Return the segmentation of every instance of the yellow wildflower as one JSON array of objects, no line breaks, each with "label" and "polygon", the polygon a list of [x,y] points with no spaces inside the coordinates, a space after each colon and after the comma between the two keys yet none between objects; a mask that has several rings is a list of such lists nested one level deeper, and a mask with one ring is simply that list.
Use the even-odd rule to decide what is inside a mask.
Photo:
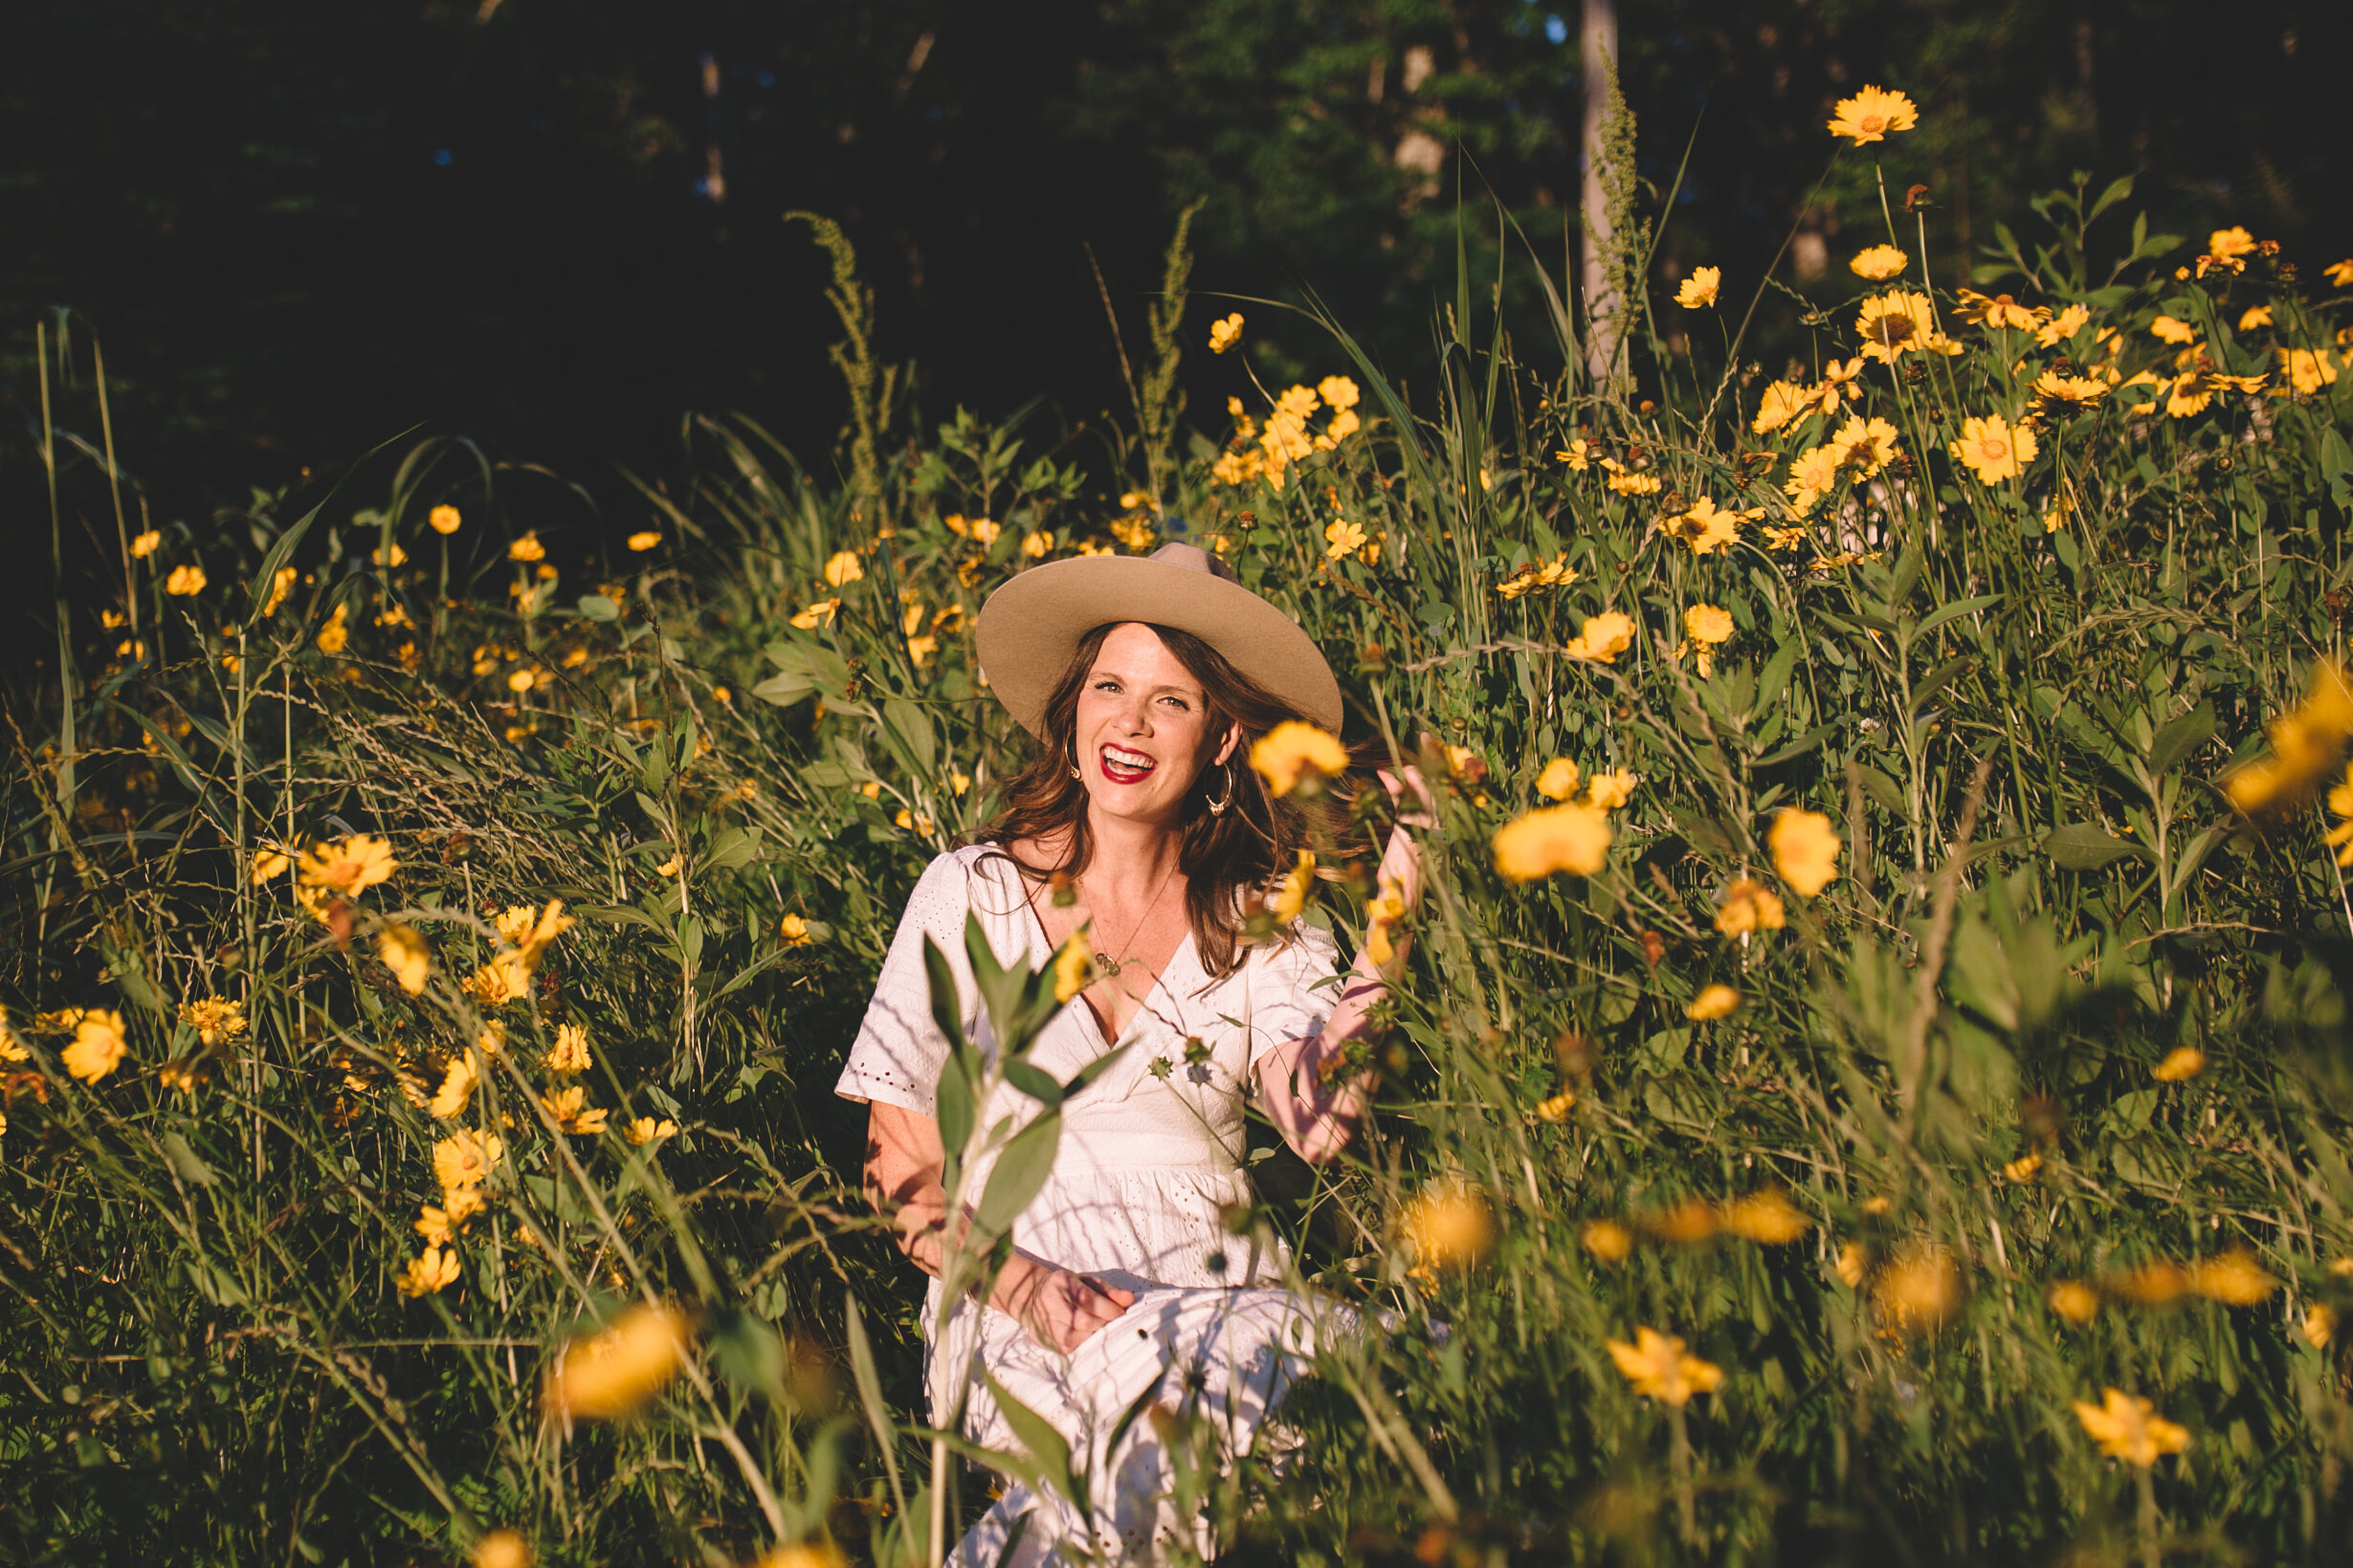
[{"label": "yellow wildflower", "polygon": [[553,1095],[542,1095],[540,1102],[543,1110],[557,1122],[563,1132],[577,1136],[591,1136],[604,1132],[609,1112],[603,1109],[590,1109],[586,1106],[587,1089],[578,1085],[560,1091]]},{"label": "yellow wildflower", "polygon": [[1898,454],[1898,431],[1886,419],[1856,415],[1847,420],[1830,439],[1829,448],[1840,467],[1856,469],[1862,478],[1876,477]]},{"label": "yellow wildflower", "polygon": [[1492,850],[1498,871],[1512,881],[1523,883],[1560,872],[1589,877],[1603,869],[1613,835],[1603,810],[1587,805],[1565,805],[1533,809],[1500,828],[1494,836]]},{"label": "yellow wildflower", "polygon": [[1630,1230],[1623,1225],[1613,1220],[1604,1218],[1588,1221],[1580,1230],[1580,1244],[1586,1251],[1603,1263],[1613,1265],[1622,1261],[1631,1253],[1633,1238]]},{"label": "yellow wildflower", "polygon": [[1780,929],[1786,924],[1786,909],[1778,895],[1753,879],[1742,878],[1727,887],[1714,922],[1719,933],[1727,936],[1740,936]]},{"label": "yellow wildflower", "polygon": [[396,1283],[403,1297],[416,1298],[434,1293],[455,1281],[458,1275],[458,1263],[455,1251],[429,1246],[422,1255],[411,1261]]},{"label": "yellow wildflower", "polygon": [[591,1064],[585,1027],[577,1025],[559,1026],[551,1048],[544,1059],[544,1065],[550,1071],[560,1074],[570,1075],[586,1071]]},{"label": "yellow wildflower", "polygon": [[2120,1459],[2143,1469],[2152,1467],[2161,1456],[2183,1452],[2189,1445],[2189,1433],[2182,1426],[2156,1415],[2152,1402],[2107,1386],[2100,1405],[2076,1400],[2073,1406],[2084,1429],[2098,1444],[2103,1456]]},{"label": "yellow wildflower", "polygon": [[468,1186],[452,1189],[444,1193],[442,1205],[422,1205],[419,1218],[411,1226],[430,1246],[447,1246],[454,1235],[463,1230],[468,1221],[486,1207],[479,1188]]},{"label": "yellow wildflower", "polygon": [[2253,1253],[2244,1248],[2232,1248],[2223,1252],[2192,1263],[2186,1271],[2189,1292],[2231,1306],[2247,1307],[2260,1304],[2279,1288],[2277,1281],[2262,1269]]},{"label": "yellow wildflower", "polygon": [[440,1119],[453,1119],[462,1112],[479,1078],[471,1051],[453,1058],[447,1068],[443,1081],[428,1106],[430,1114]]},{"label": "yellow wildflower", "polygon": [[1965,1292],[1961,1274],[1951,1255],[1939,1246],[1923,1245],[1903,1249],[1873,1279],[1873,1306],[1884,1328],[1902,1334],[1920,1334],[1935,1331],[1959,1309]]},{"label": "yellow wildflower", "polygon": [[0,1063],[14,1063],[31,1060],[31,1051],[19,1039],[11,1024],[4,1007],[0,1007]]},{"label": "yellow wildflower", "polygon": [[1254,743],[1250,756],[1251,766],[1263,778],[1271,793],[1277,797],[1287,796],[1304,781],[1339,777],[1348,769],[1348,755],[1338,739],[1316,725],[1301,720],[1286,720]]},{"label": "yellow wildflower", "polygon": [[459,1187],[479,1187],[503,1160],[504,1141],[494,1134],[462,1130],[435,1142],[432,1156],[437,1180],[446,1194]]},{"label": "yellow wildflower", "polygon": [[196,1028],[200,1043],[209,1048],[246,1034],[248,1026],[241,1005],[237,1000],[210,997],[184,1004],[179,1010],[181,1020]]},{"label": "yellow wildflower", "polygon": [[430,969],[431,951],[422,936],[412,927],[399,923],[388,923],[378,934],[378,949],[381,960],[393,974],[400,987],[411,996],[422,994]]},{"label": "yellow wildflower", "polygon": [[808,918],[796,914],[786,914],[780,920],[780,937],[786,946],[796,947],[810,944],[813,939]]},{"label": "yellow wildflower", "polygon": [[2334,1308],[2324,1303],[2315,1303],[2308,1309],[2298,1329],[2299,1336],[2315,1349],[2325,1349],[2333,1340],[2338,1321],[2338,1313]]},{"label": "yellow wildflower", "polygon": [[1051,553],[1054,546],[1055,537],[1052,531],[1035,530],[1025,534],[1020,542],[1020,552],[1025,558],[1041,559]]},{"label": "yellow wildflower", "polygon": [[1397,954],[1391,932],[1408,912],[1401,889],[1393,879],[1381,878],[1378,895],[1367,901],[1365,951],[1377,967],[1387,967]]},{"label": "yellow wildflower", "polygon": [[1612,465],[1607,484],[1613,493],[1628,496],[1657,495],[1663,488],[1663,481],[1655,475],[1627,471]]},{"label": "yellow wildflower", "polygon": [[507,559],[512,562],[529,563],[544,561],[546,553],[543,543],[537,540],[535,531],[529,531],[511,542],[507,552]]},{"label": "yellow wildflower", "polygon": [[1473,1266],[1492,1248],[1498,1232],[1494,1214],[1484,1196],[1467,1183],[1446,1182],[1422,1192],[1409,1204],[1399,1223],[1400,1237],[1411,1247],[1420,1270],[1455,1270]]},{"label": "yellow wildflower", "polygon": [[1638,1394],[1679,1408],[1696,1394],[1708,1393],[1720,1386],[1723,1376],[1721,1368],[1687,1353],[1684,1339],[1641,1326],[1632,1344],[1609,1339],[1606,1345],[1618,1369]]},{"label": "yellow wildflower", "polygon": [[1836,862],[1843,847],[1827,815],[1798,808],[1783,808],[1768,834],[1768,846],[1774,857],[1776,869],[1783,880],[1803,896],[1816,897],[1827,885],[1837,878]]},{"label": "yellow wildflower", "polygon": [[2236,324],[2236,330],[2243,333],[2275,324],[2273,311],[2268,305],[2254,305],[2243,312]]},{"label": "yellow wildflower", "polygon": [[1710,308],[1717,303],[1721,278],[1720,269],[1713,266],[1704,266],[1696,269],[1680,285],[1676,296],[1676,304],[1687,309]]},{"label": "yellow wildflower", "polygon": [[1327,542],[1326,557],[1332,560],[1343,560],[1365,547],[1367,541],[1366,531],[1360,525],[1344,519],[1336,519],[1326,527],[1324,533]]},{"label": "yellow wildflower", "polygon": [[[1578,793],[1581,781],[1581,770],[1573,761],[1564,758],[1555,758],[1548,762],[1540,774],[1536,785],[1538,793],[1551,800],[1565,801]],[[2353,778],[2353,770],[2349,770],[2349,778]]]},{"label": "yellow wildflower", "polygon": [[467,990],[482,1007],[499,1007],[528,998],[530,991],[530,970],[516,954],[499,955],[475,972],[466,983]]},{"label": "yellow wildflower", "polygon": [[339,603],[333,608],[328,618],[322,626],[314,641],[321,652],[332,655],[341,653],[347,645],[349,633],[348,623],[349,605]]},{"label": "yellow wildflower", "polygon": [[110,1009],[69,1009],[74,1037],[59,1058],[68,1073],[78,1080],[94,1083],[116,1070],[127,1050],[124,1027],[121,1012]]},{"label": "yellow wildflower", "polygon": [[1607,810],[1619,808],[1626,805],[1639,781],[1637,776],[1629,769],[1596,771],[1587,784],[1587,803],[1598,809]]},{"label": "yellow wildflower", "polygon": [[134,537],[130,543],[130,555],[136,559],[144,559],[153,554],[163,541],[160,530],[148,529]]},{"label": "yellow wildflower", "polygon": [[2084,304],[2076,303],[2065,307],[2036,330],[2036,342],[2040,347],[2053,347],[2071,339],[2090,320],[2090,311]]},{"label": "yellow wildflower", "polygon": [[2203,1051],[2196,1047],[2185,1045],[2172,1049],[2152,1070],[2152,1076],[2162,1082],[2179,1082],[2193,1078],[2203,1071],[2207,1059]]},{"label": "yellow wildflower", "polygon": [[2234,226],[2229,229],[2212,231],[2209,236],[2209,253],[2221,259],[2235,259],[2252,254],[2258,248],[2252,233],[2242,226]]},{"label": "yellow wildflower", "polygon": [[2031,1150],[2005,1163],[2003,1173],[2006,1180],[2014,1184],[2027,1184],[2031,1182],[2044,1163],[2044,1157],[2038,1152]]},{"label": "yellow wildflower", "polygon": [[1733,987],[1720,983],[1712,983],[1702,989],[1684,1009],[1688,1019],[1697,1022],[1715,1021],[1730,1015],[1740,1005],[1743,995]]},{"label": "yellow wildflower", "polygon": [[1498,593],[1506,600],[1515,599],[1542,586],[1566,586],[1577,581],[1580,574],[1568,565],[1565,550],[1550,562],[1527,563],[1498,584]]},{"label": "yellow wildflower", "polygon": [[1594,453],[1590,444],[1582,437],[1569,442],[1566,448],[1556,452],[1556,458],[1565,464],[1573,472],[1585,472],[1589,469]]},{"label": "yellow wildflower", "polygon": [[1956,313],[1963,320],[1994,329],[2009,329],[2037,332],[2052,319],[2048,308],[2021,306],[2008,293],[1991,298],[1965,288],[1958,292]]},{"label": "yellow wildflower", "polygon": [[274,573],[271,591],[263,607],[263,615],[274,614],[288,595],[300,577],[299,569],[289,566],[280,568]]},{"label": "yellow wildflower", "polygon": [[1055,1002],[1059,1005],[1066,1005],[1091,983],[1094,977],[1092,955],[1088,945],[1075,933],[1060,946],[1054,963]]},{"label": "yellow wildflower", "polygon": [[1866,301],[1857,315],[1856,330],[1863,342],[1863,356],[1892,364],[1904,351],[1924,347],[1934,333],[1934,319],[1927,296],[1898,290]]},{"label": "yellow wildflower", "polygon": [[1814,392],[1787,382],[1778,380],[1768,385],[1760,401],[1758,411],[1752,422],[1752,432],[1762,434],[1776,431],[1814,411],[1818,401]]},{"label": "yellow wildflower", "polygon": [[2281,348],[2278,352],[2284,364],[2284,372],[2296,392],[2310,396],[2339,380],[2339,367],[2324,351]]},{"label": "yellow wildflower", "polygon": [[1293,871],[1287,873],[1267,903],[1276,924],[1287,925],[1298,919],[1304,908],[1313,884],[1316,856],[1310,851],[1299,851]]},{"label": "yellow wildflower", "polygon": [[1361,390],[1350,378],[1341,375],[1331,375],[1319,382],[1316,389],[1325,406],[1336,412],[1354,409],[1361,401]]},{"label": "yellow wildflower", "polygon": [[2168,416],[2175,418],[2191,418],[2206,409],[2210,404],[2219,381],[2201,369],[2191,369],[2174,377],[2170,383],[2165,407]]},{"label": "yellow wildflower", "polygon": [[1842,1245],[1838,1254],[1831,1264],[1832,1273],[1850,1289],[1860,1289],[1868,1275],[1871,1258],[1868,1248],[1858,1243],[1849,1242]]},{"label": "yellow wildflower", "polygon": [[2111,388],[2106,382],[2096,377],[2063,376],[2054,371],[2046,370],[2038,375],[2032,386],[2033,397],[2039,403],[2058,402],[2087,406],[2104,397]]},{"label": "yellow wildflower", "polygon": [[2092,1320],[2100,1310],[2100,1298],[2097,1291],[2082,1282],[2072,1280],[2062,1280],[2053,1284],[2047,1295],[2047,1302],[2053,1312],[2067,1322],[2079,1326]]},{"label": "yellow wildflower", "polygon": [[790,624],[798,629],[812,629],[822,625],[831,626],[842,602],[836,597],[815,602],[791,617]]},{"label": "yellow wildflower", "polygon": [[1662,533],[1686,544],[1696,558],[1728,549],[1739,538],[1738,525],[1741,514],[1718,508],[1710,498],[1701,496],[1685,511],[1664,519],[1658,525]]},{"label": "yellow wildflower", "polygon": [[675,1136],[677,1130],[676,1122],[665,1118],[658,1120],[651,1116],[642,1116],[630,1121],[623,1129],[624,1135],[633,1145],[643,1146]]},{"label": "yellow wildflower", "polygon": [[1808,515],[1827,493],[1837,484],[1839,470],[1839,453],[1829,445],[1809,450],[1795,459],[1784,487],[1793,511],[1800,517]]},{"label": "yellow wildflower", "polygon": [[855,552],[845,550],[834,553],[829,558],[822,569],[823,580],[830,585],[838,588],[862,580],[864,576],[862,565]]},{"label": "yellow wildflower", "polygon": [[1717,606],[1701,603],[1688,607],[1683,616],[1685,632],[1689,640],[1703,647],[1714,648],[1730,639],[1735,634],[1735,624],[1729,612]]},{"label": "yellow wildflower", "polygon": [[1850,269],[1855,275],[1869,281],[1884,281],[1897,276],[1905,270],[1909,260],[1904,252],[1890,244],[1883,243],[1867,248],[1851,260]]},{"label": "yellow wildflower", "polygon": [[1585,619],[1578,636],[1564,645],[1563,651],[1569,658],[1587,662],[1611,663],[1632,645],[1633,622],[1623,612],[1609,611]]},{"label": "yellow wildflower", "polygon": [[2338,763],[2348,738],[2353,738],[2353,688],[2348,688],[2344,674],[2334,665],[2323,663],[2316,667],[2307,695],[2298,708],[2275,718],[2269,727],[2270,754],[2232,773],[2224,783],[2225,792],[2241,814],[2253,815],[2272,807],[2283,811],[2297,808],[2320,777]]},{"label": "yellow wildflower", "polygon": [[193,596],[202,592],[208,583],[208,577],[199,565],[182,565],[173,568],[166,578],[166,593],[176,596]]},{"label": "yellow wildflower", "polygon": [[2195,329],[2188,323],[2161,313],[2152,321],[2149,328],[2151,333],[2164,342],[2178,345],[2190,343],[2196,337]]},{"label": "yellow wildflower", "polygon": [[689,1351],[693,1333],[687,1318],[674,1307],[638,1304],[619,1314],[602,1332],[578,1336],[565,1349],[544,1389],[544,1400],[550,1412],[567,1420],[613,1419],[632,1414],[674,1378]]},{"label": "yellow wildflower", "polygon": [[1840,100],[1827,127],[1835,135],[1849,137],[1855,146],[1882,141],[1887,135],[1911,130],[1918,122],[1917,105],[1904,94],[1867,84],[1858,95]]},{"label": "yellow wildflower", "polygon": [[1244,324],[1244,317],[1237,312],[1211,323],[1208,345],[1213,353],[1222,355],[1241,340]]},{"label": "yellow wildflower", "polygon": [[2000,414],[1965,418],[1962,436],[1949,445],[1954,458],[1969,467],[1981,482],[1989,485],[2023,473],[2024,464],[2031,461],[2039,452],[2036,438],[2031,429],[2008,424]]},{"label": "yellow wildflower", "polygon": [[1787,1245],[1800,1239],[1812,1228],[1813,1220],[1797,1207],[1780,1188],[1768,1186],[1740,1197],[1721,1207],[1720,1224],[1726,1232],[1759,1245],[1774,1246]]},{"label": "yellow wildflower", "polygon": [[471,1568],[534,1568],[537,1558],[525,1539],[513,1529],[501,1528],[485,1533],[476,1541],[471,1557]]}]

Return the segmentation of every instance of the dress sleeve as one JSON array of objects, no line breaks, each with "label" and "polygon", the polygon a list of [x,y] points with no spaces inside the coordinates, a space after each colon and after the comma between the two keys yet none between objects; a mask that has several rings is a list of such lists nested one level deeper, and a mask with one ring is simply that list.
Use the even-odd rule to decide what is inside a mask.
[{"label": "dress sleeve", "polygon": [[843,1097],[896,1106],[926,1115],[935,1115],[935,1087],[950,1048],[932,1018],[924,951],[926,936],[940,945],[957,981],[960,1011],[968,1032],[976,1023],[964,931],[970,901],[971,872],[960,857],[950,852],[934,859],[915,887],[878,974],[876,988],[834,1092]]},{"label": "dress sleeve", "polygon": [[1254,1071],[1262,1056],[1293,1041],[1319,1034],[1337,1002],[1338,947],[1331,934],[1302,921],[1295,927],[1295,940],[1279,949],[1254,954],[1246,966],[1250,984],[1248,1025],[1251,1068]]}]

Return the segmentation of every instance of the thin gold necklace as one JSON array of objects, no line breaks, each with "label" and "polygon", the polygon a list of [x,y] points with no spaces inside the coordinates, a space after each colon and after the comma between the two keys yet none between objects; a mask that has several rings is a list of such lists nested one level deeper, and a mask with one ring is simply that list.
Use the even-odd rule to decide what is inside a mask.
[{"label": "thin gold necklace", "polygon": [[1115,978],[1123,971],[1127,952],[1141,932],[1141,928],[1156,908],[1178,869],[1173,862],[1135,923],[1116,958],[1097,948],[1092,955],[1097,970],[1106,976]]}]

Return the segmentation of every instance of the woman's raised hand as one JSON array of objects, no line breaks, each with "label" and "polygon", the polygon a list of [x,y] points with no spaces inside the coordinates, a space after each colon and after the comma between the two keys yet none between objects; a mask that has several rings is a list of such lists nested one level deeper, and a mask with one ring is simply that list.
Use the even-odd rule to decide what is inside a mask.
[{"label": "woman's raised hand", "polygon": [[1421,848],[1408,828],[1427,829],[1434,826],[1434,802],[1428,784],[1418,769],[1408,764],[1395,773],[1382,768],[1375,773],[1396,807],[1418,804],[1418,809],[1401,809],[1383,854],[1377,874],[1382,881],[1394,882],[1409,908],[1419,901]]},{"label": "woman's raised hand", "polygon": [[1080,1274],[1017,1256],[1007,1271],[1026,1268],[1026,1273],[1004,1292],[1003,1307],[1021,1321],[1035,1340],[1068,1354],[1123,1313],[1134,1301],[1134,1293]]}]

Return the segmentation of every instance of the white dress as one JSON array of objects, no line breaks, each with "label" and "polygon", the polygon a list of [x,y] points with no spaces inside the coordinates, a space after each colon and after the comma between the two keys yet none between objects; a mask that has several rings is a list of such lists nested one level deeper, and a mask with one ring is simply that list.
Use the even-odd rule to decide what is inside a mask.
[{"label": "white dress", "polygon": [[[1210,1424],[1227,1453],[1241,1453],[1313,1351],[1317,1324],[1333,1316],[1277,1285],[1288,1259],[1226,1232],[1222,1211],[1248,1203],[1243,1102],[1256,1060],[1291,1041],[1317,1034],[1331,1005],[1337,952],[1327,933],[1301,924],[1289,945],[1255,948],[1224,981],[1210,981],[1188,936],[1121,1037],[1127,1055],[1066,1106],[1057,1159],[1048,1182],[1013,1226],[1013,1245],[1038,1259],[1137,1292],[1133,1306],[1068,1355],[1040,1346],[1015,1319],[992,1307],[961,1302],[941,1333],[941,1282],[928,1289],[926,1373],[936,1424],[951,1420],[961,1402],[966,1435],[990,1448],[1022,1448],[977,1370],[980,1366],[1061,1432],[1091,1492],[1086,1511],[1015,1484],[960,1545],[957,1562],[991,1568],[1025,1513],[1015,1562],[1039,1563],[1095,1555],[1114,1561],[1155,1562],[1171,1537],[1212,1555],[1201,1520],[1179,1517],[1170,1496],[1176,1472],[1150,1405]],[[1003,851],[982,845],[938,856],[912,893],[836,1093],[935,1115],[934,1089],[949,1047],[933,1022],[922,951],[927,934],[948,959],[959,987],[963,1028],[988,1053],[996,1046],[965,956],[966,914],[978,914],[997,961],[1040,967],[1054,957],[1019,872]],[[1063,1082],[1111,1048],[1089,1006],[1074,1001],[1049,1023],[1028,1059]],[[983,1112],[981,1126],[1035,1114],[1037,1101],[1007,1087]],[[967,1202],[985,1186],[985,1167],[967,1179]]]}]

